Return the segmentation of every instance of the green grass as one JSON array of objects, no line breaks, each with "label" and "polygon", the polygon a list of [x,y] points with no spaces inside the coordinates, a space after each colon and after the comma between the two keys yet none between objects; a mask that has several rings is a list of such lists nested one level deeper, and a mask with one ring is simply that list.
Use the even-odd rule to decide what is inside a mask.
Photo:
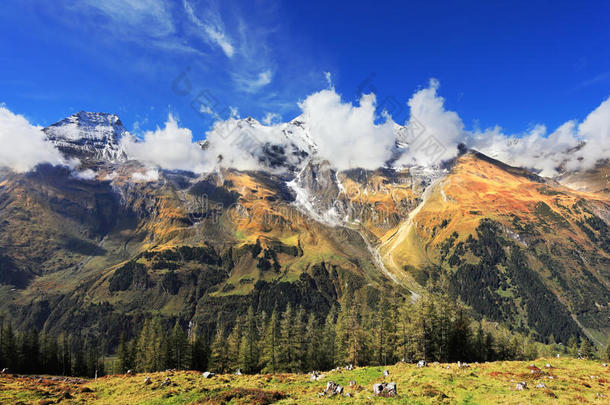
[{"label": "green grass", "polygon": [[[37,379],[0,375],[0,403],[38,404],[42,401],[56,401],[65,397],[67,391],[72,398],[61,403],[133,404],[300,404],[305,403],[364,404],[377,403],[400,404],[540,404],[609,403],[610,389],[610,370],[599,362],[566,358],[539,359],[534,362],[544,372],[532,374],[528,367],[531,362],[498,362],[472,365],[468,368],[458,369],[456,364],[433,364],[421,369],[412,364],[400,363],[392,366],[356,368],[350,371],[326,372],[322,380],[311,382],[308,374],[220,375],[210,379],[204,379],[201,373],[189,371],[154,373],[141,373],[134,376],[116,375],[86,381],[82,384],[44,379],[43,383],[37,383]],[[372,394],[372,384],[385,381],[397,382],[398,394],[397,398],[375,398]],[[318,397],[330,379],[341,384],[352,397]],[[524,391],[516,391],[515,384],[525,380],[529,388]],[[161,387],[161,383],[168,376],[173,383],[168,387]],[[146,386],[143,381],[149,375],[154,383]],[[391,376],[383,378],[383,369],[389,370]],[[547,388],[534,388],[542,381]],[[547,363],[553,365],[549,370],[543,366]],[[356,384],[352,387],[348,386],[352,379]]]}]

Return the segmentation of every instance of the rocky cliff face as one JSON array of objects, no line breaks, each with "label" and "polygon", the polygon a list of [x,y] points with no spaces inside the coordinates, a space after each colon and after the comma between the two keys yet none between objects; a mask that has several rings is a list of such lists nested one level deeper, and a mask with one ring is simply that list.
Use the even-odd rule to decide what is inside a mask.
[{"label": "rocky cliff face", "polygon": [[120,145],[121,138],[127,132],[117,115],[112,114],[87,112],[82,111],[47,127],[43,130],[50,141],[61,151],[68,156],[88,160],[96,160],[116,162],[125,160],[126,156]]}]

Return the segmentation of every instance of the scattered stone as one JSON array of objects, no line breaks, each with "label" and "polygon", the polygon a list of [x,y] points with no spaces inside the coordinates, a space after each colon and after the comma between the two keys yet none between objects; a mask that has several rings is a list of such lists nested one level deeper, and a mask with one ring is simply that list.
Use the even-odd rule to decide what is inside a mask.
[{"label": "scattered stone", "polygon": [[526,382],[522,381],[522,382],[517,383],[515,389],[520,391],[525,390],[527,389],[527,385]]},{"label": "scattered stone", "polygon": [[452,368],[448,365],[444,368],[448,369]]},{"label": "scattered stone", "polygon": [[329,381],[324,392],[324,395],[334,396],[335,395],[339,395],[343,394],[343,392],[344,388],[340,385],[336,383],[333,381]]},{"label": "scattered stone", "polygon": [[238,368],[236,372],[235,371],[235,375],[239,375],[238,376],[242,375],[242,373],[240,369]]},{"label": "scattered stone", "polygon": [[354,380],[350,380],[348,384],[351,388],[352,387],[356,385],[356,382]]},{"label": "scattered stone", "polygon": [[7,368],[3,368],[1,372],[1,374],[5,374],[8,373],[9,369]]},{"label": "scattered stone", "polygon": [[203,373],[203,377],[207,379],[210,378],[214,377],[215,375],[215,373],[207,371]]},{"label": "scattered stone", "polygon": [[151,378],[148,375],[146,378],[145,376],[144,383],[146,385],[150,385],[152,382]]},{"label": "scattered stone", "polygon": [[350,371],[352,371],[354,368],[355,367],[351,364],[347,365],[345,368],[345,370]]},{"label": "scattered stone", "polygon": [[547,388],[547,386],[543,383],[539,383],[534,387],[537,388]]},{"label": "scattered stone", "polygon": [[393,382],[389,383],[378,383],[373,385],[373,393],[375,396],[390,397],[394,397],[398,394],[397,393],[396,383]]},{"label": "scattered stone", "polygon": [[556,358],[560,358],[562,356],[559,354],[560,353],[556,354]]},{"label": "scattered stone", "polygon": [[540,374],[542,372],[541,369],[536,366],[532,363],[533,364],[530,364],[528,368],[530,369],[530,373],[533,374]]},{"label": "scattered stone", "polygon": [[607,367],[607,364],[606,363],[602,363],[602,367]]},{"label": "scattered stone", "polygon": [[419,368],[426,367],[427,365],[426,361],[422,360],[421,360],[417,363],[417,367]]},{"label": "scattered stone", "polygon": [[386,368],[383,373],[384,377],[388,377],[390,373],[389,372]]},{"label": "scattered stone", "polygon": [[310,381],[316,381],[319,376],[319,373],[317,371],[313,371],[310,376]]},{"label": "scattered stone", "polygon": [[135,372],[133,370],[129,369],[126,374],[129,375],[135,375]]},{"label": "scattered stone", "polygon": [[469,364],[465,362],[463,363],[462,364],[459,360],[458,362],[458,369],[460,369],[469,368],[470,366]]},{"label": "scattered stone", "polygon": [[41,379],[40,377],[37,381],[38,384],[41,384],[43,381],[42,377]]},{"label": "scattered stone", "polygon": [[552,368],[551,364],[550,363],[546,363],[545,366],[545,368]]},{"label": "scattered stone", "polygon": [[349,393],[344,394],[344,396],[350,398],[353,396]]},{"label": "scattered stone", "polygon": [[166,377],[166,378],[162,384],[161,383],[161,387],[169,386],[171,383],[171,381],[169,377]]}]

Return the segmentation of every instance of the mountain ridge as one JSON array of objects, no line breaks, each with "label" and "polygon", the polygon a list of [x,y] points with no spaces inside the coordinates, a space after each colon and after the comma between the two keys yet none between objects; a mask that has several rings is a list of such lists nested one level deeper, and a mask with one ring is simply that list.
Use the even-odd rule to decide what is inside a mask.
[{"label": "mountain ridge", "polygon": [[[128,135],[116,115],[87,116],[79,113],[45,131],[67,156],[82,158],[97,175],[89,180],[75,177],[70,169],[43,165],[27,175],[0,170],[0,250],[2,310],[7,312],[23,327],[34,326],[54,333],[69,328],[89,333],[105,333],[117,340],[117,325],[127,326],[153,312],[212,331],[220,312],[229,321],[251,304],[269,313],[275,306],[300,305],[323,316],[347,293],[356,295],[363,305],[373,297],[392,289],[415,299],[428,289],[441,289],[467,303],[478,316],[505,323],[521,333],[534,333],[542,341],[551,334],[564,343],[571,334],[585,334],[599,341],[610,332],[608,321],[610,292],[610,202],[606,193],[576,191],[554,181],[462,147],[457,158],[438,166],[336,170],[330,163],[299,155],[269,146],[264,167],[288,167],[282,173],[221,168],[209,173],[158,170],[158,180],[142,181],[133,177],[149,168],[120,154],[120,137]],[[81,139],[69,132],[82,124],[86,129]],[[581,181],[601,184],[595,172]],[[293,126],[303,129],[306,124],[293,120]],[[261,125],[245,118],[244,125]]]}]

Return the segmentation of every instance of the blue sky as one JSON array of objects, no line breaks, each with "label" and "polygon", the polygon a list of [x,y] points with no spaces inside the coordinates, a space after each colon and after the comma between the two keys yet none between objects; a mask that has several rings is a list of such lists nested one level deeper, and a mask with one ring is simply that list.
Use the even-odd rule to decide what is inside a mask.
[{"label": "blue sky", "polygon": [[285,1],[111,0],[53,1],[33,0],[4,0],[0,13],[0,100],[9,110],[26,116],[33,124],[48,125],[79,110],[117,112],[129,130],[137,132],[164,124],[170,112],[200,140],[215,116],[201,111],[202,103],[224,118],[235,108],[240,116],[292,118],[300,112],[296,102],[327,86],[325,72],[330,72],[335,89],[347,101],[356,101],[359,91],[376,91],[379,102],[400,103],[391,107],[398,122],[406,120],[406,101],[433,78],[440,80],[439,94],[445,98],[447,109],[457,111],[468,128],[501,126],[511,133],[520,133],[540,122],[553,129],[570,119],[582,119],[610,95],[610,2],[522,1],[456,2]]}]

